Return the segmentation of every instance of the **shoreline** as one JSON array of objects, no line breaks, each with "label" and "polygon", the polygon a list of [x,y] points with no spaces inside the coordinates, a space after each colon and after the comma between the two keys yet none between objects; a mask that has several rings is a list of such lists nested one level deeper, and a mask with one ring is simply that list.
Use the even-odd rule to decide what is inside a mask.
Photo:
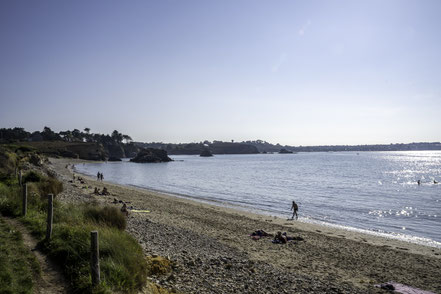
[{"label": "shoreline", "polygon": [[[372,285],[392,280],[427,290],[441,292],[441,284],[438,280],[441,269],[441,249],[373,235],[320,225],[283,219],[201,202],[182,197],[178,197],[141,188],[97,181],[91,177],[81,175],[92,189],[82,189],[82,201],[97,201],[111,205],[114,198],[124,201],[141,210],[150,210],[150,213],[131,213],[128,219],[128,230],[142,245],[146,253],[167,256],[178,265],[173,281],[157,278],[161,285],[173,287],[181,291],[193,293],[200,291],[219,293],[245,292],[232,286],[234,276],[222,282],[222,275],[244,270],[233,268],[236,264],[251,262],[259,265],[254,274],[255,281],[271,280],[270,284],[277,288],[277,279],[272,281],[273,275],[283,276],[302,293],[310,292],[310,284],[319,285],[311,292],[382,293]],[[72,177],[71,170],[64,167],[69,163],[75,164],[90,162],[82,160],[62,159],[51,159],[53,168],[64,180],[67,190],[61,197],[63,201],[70,202],[72,193],[79,189],[66,181]],[[248,235],[259,228],[273,234],[279,231],[286,231],[289,236],[300,237],[304,240],[287,244],[273,244],[270,239],[254,241]],[[101,190],[105,185],[112,195],[106,196],[95,196],[91,193],[96,186]],[[232,260],[238,260],[229,268],[225,268],[222,257],[231,255]],[[253,288],[252,281],[242,281],[240,286]],[[210,285],[218,285],[219,291],[212,290]],[[268,293],[260,291],[258,286],[255,293]],[[188,277],[198,275],[193,281]],[[332,287],[339,291],[330,291]]]},{"label": "shoreline", "polygon": [[[387,232],[365,229],[344,225],[308,218],[301,217],[295,222],[305,224],[319,227],[310,229],[315,230],[327,230],[324,228],[330,228],[333,233],[334,229],[344,235],[347,233],[350,235],[355,234],[359,234],[376,238],[384,238],[431,248],[441,249],[441,242],[425,237],[416,236],[393,232]],[[253,208],[236,204],[209,199],[194,197],[190,195],[175,193],[163,190],[127,184],[122,184],[109,181],[107,183],[128,188],[138,189],[147,193],[156,193],[176,198],[185,199],[197,203],[202,203],[209,206],[221,207],[240,213],[249,214],[256,218],[265,217],[269,219],[274,219],[281,220],[276,223],[280,224],[284,221],[291,221],[290,219],[286,219],[279,214],[274,215],[269,212],[265,213],[264,210],[253,209]],[[75,170],[75,172],[89,178],[90,180],[94,180],[93,176],[88,175]],[[78,163],[98,163],[94,161],[78,160]],[[373,244],[380,244],[382,240],[373,242]],[[359,240],[364,238],[358,237],[353,240]],[[305,229],[309,229],[309,227],[305,225]],[[402,244],[399,246],[403,247],[405,245]],[[97,162],[101,164],[105,162]]]}]

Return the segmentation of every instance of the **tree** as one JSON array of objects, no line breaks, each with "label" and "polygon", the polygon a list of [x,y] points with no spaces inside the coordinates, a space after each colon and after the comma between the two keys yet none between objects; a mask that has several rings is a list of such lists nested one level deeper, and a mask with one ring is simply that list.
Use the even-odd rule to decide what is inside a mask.
[{"label": "tree", "polygon": [[80,130],[76,129],[75,128],[72,132],[72,135],[76,142],[77,141],[81,141],[82,143],[84,136],[84,135]]},{"label": "tree", "polygon": [[90,132],[90,128],[86,128],[88,127],[84,128],[84,130],[88,135]]},{"label": "tree", "polygon": [[73,137],[71,131],[69,130],[65,131],[61,131],[60,130],[59,135],[62,136],[63,140],[69,142],[73,141]]},{"label": "tree", "polygon": [[123,135],[116,130],[115,129],[112,133],[111,137],[118,143],[121,143],[123,139]]},{"label": "tree", "polygon": [[48,141],[52,141],[60,139],[60,136],[51,130],[49,127],[45,126],[42,132],[41,133],[43,140]]},{"label": "tree", "polygon": [[122,135],[123,139],[126,143],[130,143],[132,140],[132,138],[128,135],[124,135],[126,134]]},{"label": "tree", "polygon": [[0,142],[5,142],[12,141],[10,142],[17,141],[24,141],[30,138],[30,133],[24,130],[26,129],[22,128],[16,127],[14,128],[8,128],[10,129],[2,128],[0,130]]}]

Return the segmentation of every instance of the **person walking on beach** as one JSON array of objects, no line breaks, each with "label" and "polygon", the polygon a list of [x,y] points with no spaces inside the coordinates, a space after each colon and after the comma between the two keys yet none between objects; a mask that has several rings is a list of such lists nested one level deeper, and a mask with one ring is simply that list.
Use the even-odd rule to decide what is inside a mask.
[{"label": "person walking on beach", "polygon": [[97,175],[97,179],[99,182],[100,178],[100,172],[98,172]]},{"label": "person walking on beach", "polygon": [[103,173],[100,173],[100,176],[102,182],[103,180]]},{"label": "person walking on beach", "polygon": [[297,212],[298,210],[298,206],[296,202],[294,201],[292,201],[292,205],[290,210],[293,210],[293,214],[291,219],[294,219],[295,216],[297,221],[298,218],[298,214]]}]

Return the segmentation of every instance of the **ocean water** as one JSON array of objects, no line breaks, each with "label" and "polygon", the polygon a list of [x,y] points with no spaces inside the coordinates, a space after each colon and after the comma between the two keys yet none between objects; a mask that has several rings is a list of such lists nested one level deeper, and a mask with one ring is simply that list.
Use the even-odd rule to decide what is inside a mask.
[{"label": "ocean water", "polygon": [[[75,165],[78,172],[93,176],[99,171],[103,173],[105,181],[162,191],[220,205],[232,206],[259,213],[287,218],[291,216],[290,207],[293,199],[299,204],[299,221],[312,222],[396,238],[436,247],[441,247],[441,151],[410,151],[406,152],[343,152],[243,155],[219,155],[209,158],[204,158],[197,156],[172,156],[175,162],[151,164],[130,163],[126,160],[118,162],[81,164]],[[417,185],[417,180],[421,180],[421,185]]]}]

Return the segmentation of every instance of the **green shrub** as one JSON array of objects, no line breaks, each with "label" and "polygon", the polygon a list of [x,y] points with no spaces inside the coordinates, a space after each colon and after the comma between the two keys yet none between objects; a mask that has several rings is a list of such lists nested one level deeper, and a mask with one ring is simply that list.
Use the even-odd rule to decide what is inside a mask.
[{"label": "green shrub", "polygon": [[27,182],[28,188],[28,196],[30,193],[34,193],[40,196],[41,198],[46,199],[48,194],[52,194],[55,196],[63,191],[63,186],[61,182],[54,178],[50,177],[43,176],[39,174],[35,175],[37,176],[30,176],[33,178],[39,177],[39,181],[33,181]]},{"label": "green shrub", "polygon": [[22,206],[21,199],[20,195],[22,190],[17,186],[7,186],[0,182],[0,211],[2,215],[9,216],[16,216],[20,215],[21,211],[21,204]]},{"label": "green shrub", "polygon": [[63,186],[61,182],[54,178],[48,177],[44,177],[42,181],[38,184],[39,188],[40,196],[46,197],[48,194],[52,194],[55,196],[63,191]]},{"label": "green shrub", "polygon": [[120,210],[115,207],[106,206],[102,207],[96,206],[87,206],[84,213],[87,219],[92,220],[100,224],[106,225],[110,227],[114,227],[120,230],[124,230],[126,227],[126,218]]},{"label": "green shrub", "polygon": [[38,173],[34,171],[29,171],[31,172],[26,173],[23,178],[23,182],[25,183],[32,182],[39,182],[43,179],[42,178]]},{"label": "green shrub", "polygon": [[0,146],[0,181],[3,181],[8,179],[14,176],[14,172],[17,165],[17,155],[14,153],[9,152],[8,150]]},{"label": "green shrub", "polygon": [[19,146],[15,151],[16,153],[21,152],[25,153],[27,152],[31,152],[35,150],[35,148],[33,148],[30,146],[22,145],[24,146]]}]

